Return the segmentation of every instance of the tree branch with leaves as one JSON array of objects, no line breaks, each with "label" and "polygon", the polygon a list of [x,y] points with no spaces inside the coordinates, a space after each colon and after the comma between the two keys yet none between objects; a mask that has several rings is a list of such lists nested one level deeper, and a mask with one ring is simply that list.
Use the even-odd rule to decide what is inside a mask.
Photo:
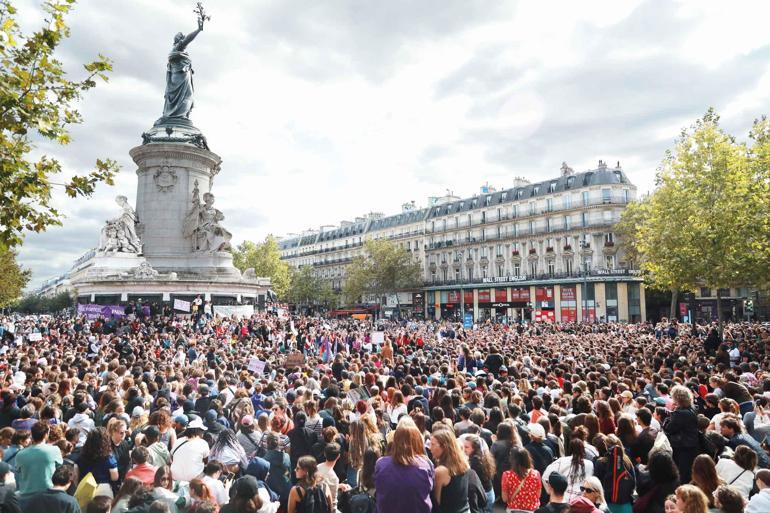
[{"label": "tree branch with leaves", "polygon": [[[74,0],[47,1],[42,5],[47,16],[43,27],[29,35],[23,34],[15,18],[17,11],[9,0],[0,0],[0,192],[0,244],[10,248],[22,243],[25,232],[42,232],[49,226],[62,224],[63,215],[51,205],[53,183],[50,178],[62,172],[61,164],[54,158],[44,155],[36,160],[31,159],[34,148],[33,139],[36,135],[62,145],[70,144],[70,125],[82,123],[82,117],[76,108],[84,93],[96,86],[97,80],[108,81],[107,73],[112,70],[111,61],[100,54],[97,59],[84,65],[85,77],[75,82],[69,79],[55,53],[58,45],[71,34],[64,17],[73,9]],[[65,193],[72,198],[91,195],[99,183],[113,184],[114,177],[119,168],[115,160],[97,159],[94,169],[87,174],[73,176],[63,185]]]}]

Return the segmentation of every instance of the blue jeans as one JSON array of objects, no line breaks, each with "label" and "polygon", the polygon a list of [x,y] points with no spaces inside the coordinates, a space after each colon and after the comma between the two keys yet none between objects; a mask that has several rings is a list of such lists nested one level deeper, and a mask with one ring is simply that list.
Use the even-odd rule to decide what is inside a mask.
[{"label": "blue jeans", "polygon": [[485,513],[493,513],[493,508],[495,500],[495,496],[494,489],[490,489],[490,490],[486,492],[487,502],[485,509]]},{"label": "blue jeans", "polygon": [[753,411],[755,405],[754,404],[753,400],[752,400],[741,403],[739,406],[740,408],[741,417],[742,416],[751,411]]},{"label": "blue jeans", "polygon": [[351,466],[347,466],[346,477],[347,484],[354,488],[358,485],[357,478],[358,471]]}]

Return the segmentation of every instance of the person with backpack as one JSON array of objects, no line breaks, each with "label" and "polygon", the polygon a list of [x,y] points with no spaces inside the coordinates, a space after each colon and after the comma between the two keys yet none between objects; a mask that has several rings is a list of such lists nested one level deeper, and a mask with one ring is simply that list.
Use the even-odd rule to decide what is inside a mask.
[{"label": "person with backpack", "polygon": [[333,501],[326,485],[321,482],[317,473],[318,469],[318,465],[315,459],[311,456],[302,456],[297,462],[295,472],[297,479],[297,485],[291,488],[288,499],[288,513],[331,513]]},{"label": "person with backpack", "polygon": [[633,494],[636,486],[636,479],[634,467],[619,438],[613,434],[606,438],[607,448],[607,454],[595,462],[594,475],[599,478],[604,490],[604,498],[610,513],[632,513]]}]

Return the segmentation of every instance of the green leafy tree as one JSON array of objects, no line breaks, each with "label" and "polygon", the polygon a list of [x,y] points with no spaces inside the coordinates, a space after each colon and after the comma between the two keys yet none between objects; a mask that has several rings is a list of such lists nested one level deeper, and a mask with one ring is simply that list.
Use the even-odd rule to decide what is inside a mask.
[{"label": "green leafy tree", "polygon": [[[112,64],[106,57],[99,55],[97,59],[84,65],[86,75],[81,80],[73,81],[68,79],[61,62],[55,56],[56,47],[71,33],[64,19],[73,7],[74,0],[55,0],[44,2],[43,7],[47,15],[44,26],[31,34],[23,34],[15,18],[17,13],[10,0],[0,0],[0,118],[0,230],[0,244],[10,247],[20,244],[25,233],[30,231],[39,232],[52,225],[61,225],[62,215],[51,204],[53,182],[52,177],[63,170],[57,159],[44,155],[35,160],[31,156],[35,149],[34,138],[39,136],[64,146],[70,142],[69,126],[83,122],[76,107],[85,92],[95,87],[97,78],[106,82]],[[62,185],[69,197],[90,196],[101,181],[111,185],[118,167],[115,161],[97,159],[95,169],[83,176],[75,175]]]},{"label": "green leafy tree", "polygon": [[302,266],[301,268],[291,271],[291,283],[287,297],[292,303],[299,305],[308,305],[317,304],[324,305],[331,308],[336,306],[339,300],[339,296],[332,287],[330,282],[318,277],[311,266]]},{"label": "green leafy tree", "polygon": [[[700,285],[718,289],[767,283],[767,247],[770,234],[767,229],[767,189],[768,127],[766,121],[757,122],[752,133],[755,143],[751,151],[719,127],[719,118],[713,110],[709,111],[691,127],[683,131],[673,151],[667,152],[657,176],[656,188],[648,199],[630,208],[621,221],[622,236],[639,256],[642,268],[650,273],[648,278],[654,287],[673,290],[691,290]],[[717,293],[717,311],[721,323],[721,296]]]},{"label": "green leafy tree", "polygon": [[31,314],[50,313],[56,313],[75,305],[74,298],[70,293],[63,292],[51,297],[45,297],[38,295],[29,295],[24,297],[13,305],[13,309],[18,312]]},{"label": "green leafy tree", "polygon": [[364,296],[370,288],[370,282],[372,278],[371,268],[369,260],[366,256],[360,254],[353,257],[351,263],[347,266],[346,271],[345,281],[343,285],[343,296],[347,304],[357,303],[361,303]]},{"label": "green leafy tree", "polygon": [[22,291],[28,282],[30,277],[30,271],[21,268],[16,261],[16,254],[14,251],[0,247],[0,307],[4,307],[18,300],[21,295]]},{"label": "green leafy tree", "polygon": [[253,268],[257,276],[270,278],[272,282],[272,288],[280,298],[285,298],[290,288],[291,279],[288,264],[280,259],[280,252],[277,240],[272,235],[268,235],[262,243],[256,243],[246,240],[233,251],[233,263],[239,270],[244,271],[249,268]]},{"label": "green leafy tree", "polygon": [[748,284],[762,290],[770,289],[770,122],[765,116],[755,121],[749,136],[753,142],[749,150],[749,164],[752,177],[746,208],[750,218],[748,223],[750,227],[747,240],[747,250],[751,252],[753,259],[746,262],[751,268],[742,270],[742,274],[750,274],[755,278]]},{"label": "green leafy tree", "polygon": [[346,298],[360,298],[365,294],[375,295],[379,299],[384,295],[422,286],[422,269],[420,263],[414,260],[412,254],[403,248],[385,240],[369,240],[364,245],[364,254],[355,257],[347,270],[345,289]]},{"label": "green leafy tree", "polygon": [[696,279],[688,260],[691,255],[684,249],[688,243],[689,234],[686,229],[677,219],[683,213],[678,210],[683,206],[676,201],[676,192],[669,187],[657,189],[655,194],[628,205],[616,227],[616,231],[623,242],[626,258],[631,266],[644,270],[646,284],[655,290],[671,290],[670,317],[675,317],[678,294],[680,290],[689,290]]}]

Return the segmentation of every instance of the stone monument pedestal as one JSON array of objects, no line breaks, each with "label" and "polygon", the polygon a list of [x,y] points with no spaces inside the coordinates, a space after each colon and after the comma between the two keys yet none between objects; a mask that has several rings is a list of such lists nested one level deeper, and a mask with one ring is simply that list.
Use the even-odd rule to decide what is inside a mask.
[{"label": "stone monument pedestal", "polygon": [[130,154],[137,165],[137,192],[135,232],[141,241],[142,254],[103,250],[72,274],[71,279],[82,302],[113,301],[118,294],[122,301],[151,298],[171,301],[176,297],[188,299],[197,295],[211,297],[213,304],[239,302],[255,304],[266,298],[270,285],[269,279],[256,277],[252,269],[242,274],[234,265],[229,242],[231,235],[219,224],[225,216],[213,206],[214,197],[211,193],[214,177],[220,172],[221,158],[212,152],[191,142],[154,141],[146,137],[146,143],[131,150]]}]

